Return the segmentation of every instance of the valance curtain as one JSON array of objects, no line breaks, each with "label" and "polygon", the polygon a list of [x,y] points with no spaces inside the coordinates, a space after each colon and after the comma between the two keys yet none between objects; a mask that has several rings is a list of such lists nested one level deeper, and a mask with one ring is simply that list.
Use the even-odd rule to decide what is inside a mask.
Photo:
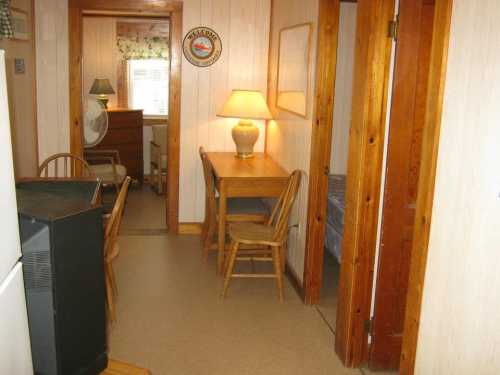
[{"label": "valance curtain", "polygon": [[169,42],[167,37],[153,36],[152,37],[146,36],[139,37],[121,36],[117,36],[117,46],[123,60],[155,59],[169,59]]},{"label": "valance curtain", "polygon": [[10,0],[0,0],[0,39],[7,38],[13,38],[13,29],[11,20],[10,5]]}]

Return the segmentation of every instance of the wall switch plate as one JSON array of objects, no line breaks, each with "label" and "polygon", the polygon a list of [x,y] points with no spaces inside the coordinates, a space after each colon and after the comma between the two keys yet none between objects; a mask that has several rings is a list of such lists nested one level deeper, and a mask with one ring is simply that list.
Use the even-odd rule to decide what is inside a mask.
[{"label": "wall switch plate", "polygon": [[22,58],[15,58],[14,60],[15,74],[25,74],[25,60]]}]

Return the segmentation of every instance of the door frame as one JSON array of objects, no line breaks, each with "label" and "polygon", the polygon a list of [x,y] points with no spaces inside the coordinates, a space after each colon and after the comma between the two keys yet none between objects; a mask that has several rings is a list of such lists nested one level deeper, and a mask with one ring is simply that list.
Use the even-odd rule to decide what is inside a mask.
[{"label": "door frame", "polygon": [[[349,367],[358,366],[365,360],[367,352],[367,334],[365,330],[365,321],[370,315],[372,285],[381,179],[391,51],[392,43],[387,34],[388,26],[394,15],[394,0],[358,0],[354,73],[351,134],[349,142],[349,152],[345,220],[345,230],[341,268],[335,345],[336,351],[344,364]],[[335,82],[336,54],[324,48],[318,48],[315,117],[312,132],[306,248],[304,279],[305,303],[318,304],[322,282],[323,260],[323,242],[325,230],[330,151],[333,126],[332,119]],[[332,25],[338,25],[340,0],[320,0],[319,25],[319,43],[337,43],[338,26],[332,29]],[[334,78],[326,80],[330,75]]]},{"label": "door frame", "polygon": [[167,171],[166,216],[167,230],[174,233],[178,232],[179,222],[178,218],[179,200],[180,146],[181,79],[182,43],[182,21],[183,3],[180,1],[160,0],[153,2],[149,0],[137,0],[133,2],[126,0],[69,0],[68,18],[69,30],[69,69],[70,85],[69,89],[70,115],[70,152],[81,156],[83,152],[83,146],[82,133],[83,129],[82,80],[82,48],[83,16],[92,14],[149,17],[164,17],[170,19],[170,68],[169,101],[169,120],[167,146]]},{"label": "door frame", "polygon": [[[350,136],[345,221],[335,341],[335,350],[346,367],[357,367],[368,360],[368,332],[366,325],[370,318],[377,234],[377,226],[380,197],[385,121],[387,109],[391,40],[387,35],[388,23],[393,19],[395,0],[358,0],[351,132]],[[422,287],[424,282],[432,208],[442,106],[446,72],[448,44],[450,31],[452,0],[436,1],[429,79],[429,88],[425,113],[425,124],[415,226],[400,372],[412,375],[414,371],[422,295]],[[323,269],[323,241],[325,228],[330,150],[333,125],[332,121],[333,103],[332,96],[335,86],[336,53],[319,47],[316,68],[317,79],[314,122],[312,131],[305,269],[304,274],[304,301],[309,304],[317,304],[319,300]],[[318,43],[330,42],[336,44],[338,29],[338,0],[320,0],[319,27]],[[336,16],[336,20],[328,19]]]},{"label": "door frame", "polygon": [[400,373],[406,375],[414,375],[423,290],[427,263],[428,249],[431,226],[440,135],[444,93],[448,58],[448,53],[453,0],[436,0],[435,6],[433,40],[430,59],[431,63],[430,68],[423,139],[423,143],[415,221],[407,298],[400,368]]}]

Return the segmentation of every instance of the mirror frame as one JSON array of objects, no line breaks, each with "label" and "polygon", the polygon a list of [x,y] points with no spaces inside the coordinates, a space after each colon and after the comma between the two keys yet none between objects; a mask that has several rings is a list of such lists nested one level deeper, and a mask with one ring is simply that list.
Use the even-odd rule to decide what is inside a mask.
[{"label": "mirror frame", "polygon": [[[307,22],[281,28],[279,34],[279,41],[277,61],[277,82],[276,89],[275,106],[281,110],[283,110],[304,118],[307,118],[309,113],[309,100],[308,96],[310,91],[311,81],[310,72],[311,74],[311,53],[312,31],[312,22]],[[282,46],[282,36],[284,32],[294,29],[303,27],[307,26],[306,30],[308,34],[307,39],[306,54],[307,52],[307,65],[306,69],[307,81],[307,85],[304,93],[305,95],[305,113],[301,113],[293,110],[293,109],[283,107],[278,104],[280,83],[281,52]]]}]

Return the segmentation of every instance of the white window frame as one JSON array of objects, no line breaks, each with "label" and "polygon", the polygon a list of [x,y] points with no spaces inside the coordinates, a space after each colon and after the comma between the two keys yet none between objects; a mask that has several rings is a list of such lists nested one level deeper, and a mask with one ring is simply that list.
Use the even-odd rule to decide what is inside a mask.
[{"label": "white window frame", "polygon": [[[133,94],[133,83],[131,79],[131,70],[130,63],[134,61],[141,61],[141,59],[134,60],[127,60],[127,99],[128,103],[126,104],[131,108],[138,109],[140,108],[134,108],[133,103],[131,103],[132,98]],[[167,115],[151,114],[144,113],[143,116],[144,119],[159,120],[163,120],[168,119],[169,107],[169,101],[167,97]],[[169,71],[168,69],[167,76],[167,90],[170,83]],[[167,64],[168,64],[168,60],[164,60]],[[147,59],[147,61],[155,59]]]}]

